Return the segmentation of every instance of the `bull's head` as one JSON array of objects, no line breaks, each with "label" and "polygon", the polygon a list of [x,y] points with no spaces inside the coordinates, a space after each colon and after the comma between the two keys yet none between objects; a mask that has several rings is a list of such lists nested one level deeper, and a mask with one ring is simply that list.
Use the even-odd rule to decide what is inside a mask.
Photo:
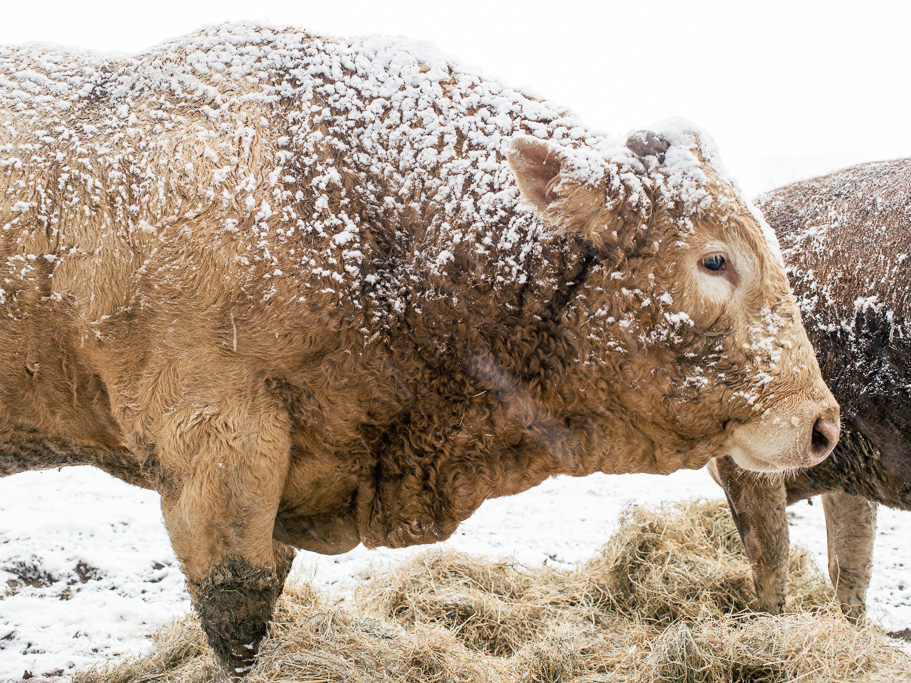
[{"label": "bull's head", "polygon": [[598,252],[598,265],[591,270],[574,310],[582,331],[578,384],[605,442],[603,470],[610,470],[624,448],[629,460],[654,457],[653,472],[698,466],[713,455],[730,454],[745,469],[775,471],[817,464],[829,454],[839,437],[839,407],[824,383],[787,280],[775,236],[723,170],[710,138],[672,121],[659,131],[635,132],[623,143],[595,143],[565,147],[529,137],[513,139],[508,155],[522,195],[557,234],[579,234]]}]

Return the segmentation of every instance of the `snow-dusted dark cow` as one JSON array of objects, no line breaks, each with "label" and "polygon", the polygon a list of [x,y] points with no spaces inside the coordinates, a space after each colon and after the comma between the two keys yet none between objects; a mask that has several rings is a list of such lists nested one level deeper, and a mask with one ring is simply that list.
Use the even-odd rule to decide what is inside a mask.
[{"label": "snow-dusted dark cow", "polygon": [[829,572],[844,612],[853,618],[862,618],[871,569],[877,503],[911,510],[911,159],[859,165],[825,176],[783,187],[760,197],[760,206],[781,240],[788,272],[824,377],[842,406],[843,439],[828,460],[784,479],[771,479],[741,471],[728,457],[712,463],[713,475],[724,487],[751,562],[761,609],[778,613],[786,598],[788,538],[785,506],[821,493],[827,525]]},{"label": "snow-dusted dark cow", "polygon": [[707,136],[674,124],[616,141],[591,132],[564,110],[457,67],[428,50],[382,39],[351,42],[318,38],[299,31],[220,26],[128,59],[20,47],[0,50],[0,473],[87,463],[161,494],[163,516],[205,631],[220,661],[237,674],[251,665],[296,547],[322,553],[342,553],[360,544],[395,547],[443,540],[487,498],[520,492],[558,473],[659,472],[702,467],[714,454],[729,453],[748,469],[775,470],[815,464],[829,453],[839,435],[839,408],[822,381],[770,231],[725,175]]}]

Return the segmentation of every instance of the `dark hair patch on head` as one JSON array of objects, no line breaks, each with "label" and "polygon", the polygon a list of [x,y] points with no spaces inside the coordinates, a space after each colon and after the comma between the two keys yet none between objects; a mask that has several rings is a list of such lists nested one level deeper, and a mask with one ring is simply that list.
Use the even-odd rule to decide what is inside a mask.
[{"label": "dark hair patch on head", "polygon": [[669,141],[662,136],[651,131],[635,131],[628,136],[625,144],[638,158],[643,159],[648,156],[652,156],[656,157],[659,163],[663,163],[665,159],[665,154],[670,146]]}]

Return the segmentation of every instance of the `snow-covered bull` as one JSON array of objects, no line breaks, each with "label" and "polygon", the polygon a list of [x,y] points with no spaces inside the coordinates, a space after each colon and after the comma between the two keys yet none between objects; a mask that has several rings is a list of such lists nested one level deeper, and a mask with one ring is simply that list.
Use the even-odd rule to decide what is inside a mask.
[{"label": "snow-covered bull", "polygon": [[240,674],[252,663],[296,547],[322,553],[342,553],[360,544],[397,547],[446,539],[485,499],[524,490],[557,473],[670,472],[727,452],[748,469],[775,470],[815,464],[829,454],[839,435],[839,409],[821,378],[771,234],[725,174],[708,137],[676,124],[613,141],[587,129],[564,110],[458,67],[429,50],[388,40],[338,41],[294,31],[231,25],[213,28],[128,59],[21,47],[0,50],[0,473],[87,463],[161,494],[163,516],[209,642],[223,665]]},{"label": "snow-covered bull", "polygon": [[784,506],[822,493],[827,528],[829,572],[844,612],[854,619],[863,616],[871,569],[877,503],[911,510],[911,159],[861,165],[781,188],[760,197],[760,206],[781,240],[790,278],[824,377],[843,408],[843,438],[827,461],[786,478],[770,479],[740,470],[728,457],[712,463],[713,475],[724,488],[751,562],[761,608],[778,614],[785,602],[788,570],[788,530]]}]

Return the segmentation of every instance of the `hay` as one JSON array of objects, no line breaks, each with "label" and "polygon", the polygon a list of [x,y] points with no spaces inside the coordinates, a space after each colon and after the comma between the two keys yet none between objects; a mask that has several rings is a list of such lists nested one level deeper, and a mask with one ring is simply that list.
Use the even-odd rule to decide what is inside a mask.
[{"label": "hay", "polygon": [[[579,572],[581,580],[589,584],[605,608],[656,625],[666,626],[679,619],[694,619],[707,614],[716,617],[726,614],[746,611],[754,607],[755,595],[750,568],[744,559],[742,543],[725,504],[700,501],[653,510],[630,508],[621,515],[618,530],[595,558],[587,563]],[[790,556],[791,587],[788,595],[791,609],[826,605],[835,596],[805,550],[796,549]]]},{"label": "hay", "polygon": [[[909,681],[909,657],[873,626],[855,627],[846,621],[834,605],[832,591],[805,551],[792,550],[789,613],[777,618],[748,612],[755,600],[750,573],[725,504],[700,502],[656,509],[630,508],[621,518],[617,532],[595,557],[574,571],[487,561],[452,552],[429,552],[364,584],[344,606],[334,605],[307,584],[288,584],[269,640],[265,642],[249,683],[334,682],[457,683],[760,682]],[[215,672],[196,621],[190,616],[159,632],[150,655],[76,674],[73,683],[204,683],[215,680]]]}]

